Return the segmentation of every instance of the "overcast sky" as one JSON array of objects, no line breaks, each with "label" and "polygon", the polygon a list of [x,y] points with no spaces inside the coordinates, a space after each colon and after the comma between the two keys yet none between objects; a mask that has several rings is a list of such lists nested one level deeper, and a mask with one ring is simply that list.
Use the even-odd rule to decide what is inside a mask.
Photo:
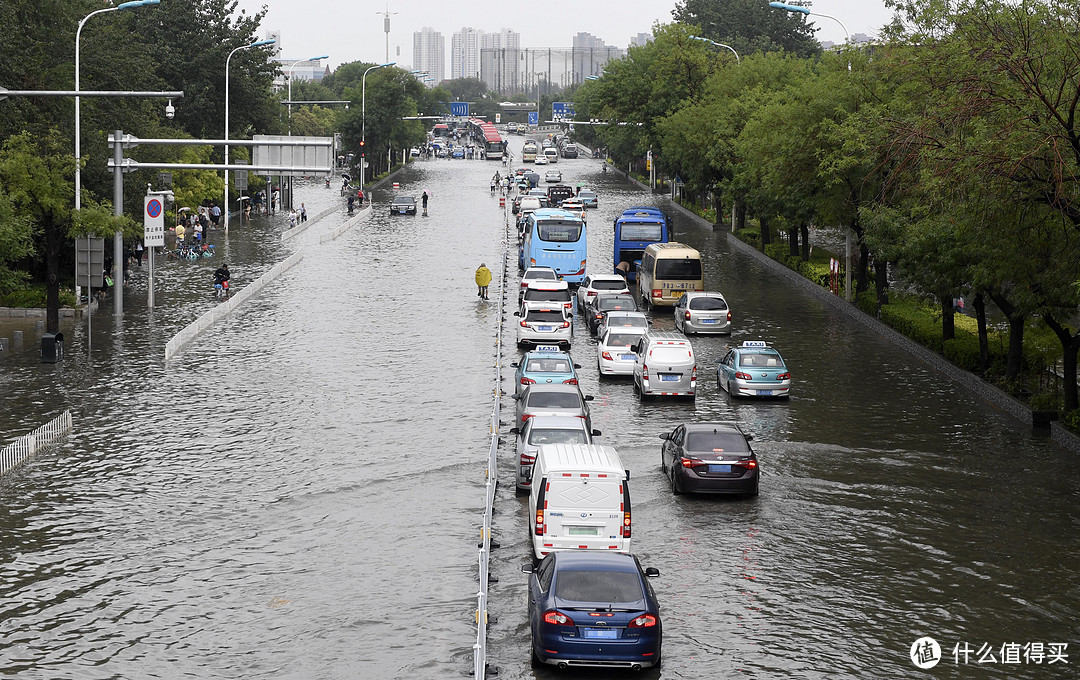
[{"label": "overcast sky", "polygon": [[[269,8],[259,36],[270,30],[281,30],[282,57],[300,59],[328,55],[331,68],[352,61],[382,63],[387,55],[383,12],[390,11],[389,58],[400,66],[412,66],[412,33],[428,26],[441,33],[445,39],[447,73],[450,67],[451,35],[465,27],[494,32],[506,27],[521,34],[521,48],[570,47],[577,32],[589,32],[610,46],[625,48],[633,35],[650,31],[654,22],[671,23],[674,4],[655,0],[545,0],[541,2],[450,2],[438,0],[239,0],[238,9],[252,13],[265,5]],[[852,35],[860,32],[873,36],[891,17],[882,0],[813,0],[811,11],[836,17]],[[844,32],[836,20],[811,16],[820,41],[843,42]]]}]

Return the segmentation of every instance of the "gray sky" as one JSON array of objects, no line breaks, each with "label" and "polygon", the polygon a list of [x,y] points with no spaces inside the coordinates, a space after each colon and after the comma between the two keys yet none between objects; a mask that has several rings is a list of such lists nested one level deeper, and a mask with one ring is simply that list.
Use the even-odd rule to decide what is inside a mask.
[{"label": "gray sky", "polygon": [[[266,4],[269,10],[261,29],[282,31],[282,56],[299,60],[328,54],[331,69],[342,63],[358,61],[383,63],[387,43],[382,12],[390,10],[389,58],[400,66],[412,66],[412,34],[427,25],[443,34],[447,51],[446,64],[449,72],[451,36],[465,26],[492,32],[505,27],[520,33],[522,48],[570,47],[575,34],[585,31],[604,40],[610,46],[625,48],[633,35],[650,31],[655,22],[670,23],[674,3],[652,0],[545,0],[541,2],[502,2],[470,3],[424,0],[239,0],[238,9],[253,12]],[[843,23],[851,34],[862,33],[873,35],[892,18],[882,0],[813,0],[811,11],[831,15]],[[811,15],[821,41],[843,42],[844,32],[838,21]]]}]

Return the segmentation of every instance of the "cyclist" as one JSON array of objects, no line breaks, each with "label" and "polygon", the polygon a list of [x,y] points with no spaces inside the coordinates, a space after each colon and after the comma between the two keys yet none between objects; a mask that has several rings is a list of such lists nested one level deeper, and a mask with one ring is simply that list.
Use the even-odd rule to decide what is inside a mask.
[{"label": "cyclist", "polygon": [[228,282],[230,278],[230,274],[227,263],[225,263],[213,273],[215,287],[222,286],[222,292],[227,296],[227,291],[226,282]]}]

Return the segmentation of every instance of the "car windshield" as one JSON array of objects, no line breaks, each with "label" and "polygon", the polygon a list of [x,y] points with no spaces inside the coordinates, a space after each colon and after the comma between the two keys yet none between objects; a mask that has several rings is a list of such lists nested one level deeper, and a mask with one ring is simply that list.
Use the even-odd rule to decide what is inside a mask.
[{"label": "car windshield", "polygon": [[539,238],[544,241],[553,242],[576,242],[581,238],[582,230],[582,223],[575,221],[550,221],[546,220],[538,224]]},{"label": "car windshield", "polygon": [[702,278],[702,268],[700,259],[692,258],[683,258],[679,259],[657,259],[655,267],[655,278],[665,280],[694,280]]},{"label": "car windshield", "polygon": [[533,323],[537,322],[544,323],[562,323],[564,320],[564,314],[562,310],[530,310],[527,314],[526,321]]},{"label": "car windshield", "polygon": [[567,302],[571,302],[571,297],[568,289],[548,290],[533,288],[527,288],[524,294],[524,300],[529,301],[548,302],[546,301]]},{"label": "car windshield", "polygon": [[558,373],[570,373],[570,362],[564,359],[546,358],[541,359],[531,359],[527,362],[526,371],[531,372]]},{"label": "car windshield", "polygon": [[712,311],[720,311],[727,310],[728,306],[726,302],[723,298],[713,297],[695,297],[689,301],[689,308],[693,310]]},{"label": "car windshield", "polygon": [[605,344],[608,346],[617,346],[628,347],[635,343],[641,334],[614,333],[609,335]]},{"label": "car windshield", "polygon": [[414,203],[415,199],[410,196],[401,196],[393,198],[393,204],[405,204],[410,205]]},{"label": "car windshield", "polygon": [[658,223],[626,223],[621,225],[620,239],[626,241],[659,242],[662,240],[662,225]]},{"label": "car windshield", "polygon": [[750,449],[744,437],[738,433],[714,430],[712,431],[692,431],[687,433],[685,445],[685,450],[699,452],[727,452],[748,453]]},{"label": "car windshield", "polygon": [[749,353],[741,355],[739,365],[746,367],[782,367],[783,363],[778,354],[771,353],[769,354],[759,353]]},{"label": "car windshield", "polygon": [[596,303],[596,309],[603,311],[620,310],[636,310],[636,304],[633,298],[628,296],[618,296],[616,297],[603,297],[598,299]]},{"label": "car windshield", "polygon": [[640,577],[632,572],[587,570],[558,570],[555,588],[555,596],[561,599],[580,602],[629,603],[641,601],[644,595]]},{"label": "car windshield", "polygon": [[581,429],[532,429],[528,443],[532,445],[553,444],[586,444],[588,443],[585,431]]},{"label": "car windshield", "polygon": [[527,404],[530,409],[545,408],[554,408],[574,410],[578,410],[582,408],[582,403],[579,394],[575,391],[552,391],[550,392],[536,392],[531,394]]},{"label": "car windshield", "polygon": [[591,287],[596,290],[622,290],[627,288],[625,280],[620,279],[616,280],[597,280],[593,281]]}]

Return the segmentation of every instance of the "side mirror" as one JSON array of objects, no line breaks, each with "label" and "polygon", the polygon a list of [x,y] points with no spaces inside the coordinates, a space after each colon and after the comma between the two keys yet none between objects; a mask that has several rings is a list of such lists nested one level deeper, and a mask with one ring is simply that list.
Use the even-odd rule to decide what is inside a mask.
[{"label": "side mirror", "polygon": [[671,438],[671,433],[663,433],[659,435],[659,438],[663,440],[670,440]]},{"label": "side mirror", "polygon": [[519,434],[520,432],[519,428],[515,426],[509,430],[510,433],[515,434]]},{"label": "side mirror", "polygon": [[645,575],[648,577],[657,577],[661,575],[658,569],[653,567],[645,568]]},{"label": "side mirror", "polygon": [[754,438],[755,437],[751,434],[745,434],[744,432],[744,436],[747,441],[752,441]]},{"label": "side mirror", "polygon": [[592,430],[591,434],[593,437],[602,436],[602,432],[597,429],[593,429],[595,430]]},{"label": "side mirror", "polygon": [[577,363],[573,364],[573,365],[575,369],[579,369],[583,367],[579,364],[575,364]]},{"label": "side mirror", "polygon": [[[534,573],[534,568],[531,563],[521,564],[521,569],[522,573],[530,574]],[[660,573],[657,571],[657,575]],[[654,568],[653,571],[656,571]]]},{"label": "side mirror", "polygon": [[594,399],[595,398],[591,395],[585,395],[584,398],[585,401],[593,401]]},{"label": "side mirror", "polygon": [[[519,363],[517,362],[512,362],[510,367],[517,368],[519,367]],[[515,314],[516,316],[516,313]]]},{"label": "side mirror", "polygon": [[513,315],[515,317],[519,317],[521,316],[520,312],[514,312]]},{"label": "side mirror", "polygon": [[625,469],[627,470],[624,470],[626,476],[626,480],[630,480],[631,476],[631,472],[629,469]]}]

